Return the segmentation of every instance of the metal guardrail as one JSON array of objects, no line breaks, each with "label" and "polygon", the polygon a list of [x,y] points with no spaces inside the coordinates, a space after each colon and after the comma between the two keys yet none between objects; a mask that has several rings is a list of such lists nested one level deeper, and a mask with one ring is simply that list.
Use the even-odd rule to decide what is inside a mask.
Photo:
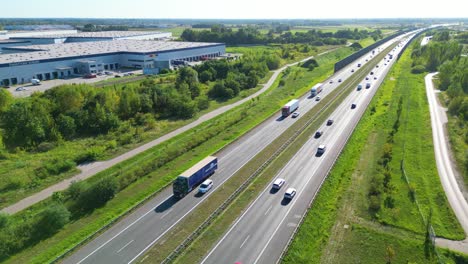
[{"label": "metal guardrail", "polygon": [[[328,102],[315,114],[283,144],[256,170],[238,187],[223,203],[193,232],[164,260],[161,263],[165,264],[170,263],[179,256],[182,251],[189,246],[191,242],[195,240],[204,230],[204,229],[210,225],[219,214],[223,212],[238,195],[245,190],[256,177],[274,160],[288,147],[296,140],[298,136],[302,134],[316,119],[334,103],[336,102],[337,98],[341,96],[352,87],[353,82],[350,82]],[[367,67],[362,67],[353,77],[353,81],[364,77],[367,73]]]}]

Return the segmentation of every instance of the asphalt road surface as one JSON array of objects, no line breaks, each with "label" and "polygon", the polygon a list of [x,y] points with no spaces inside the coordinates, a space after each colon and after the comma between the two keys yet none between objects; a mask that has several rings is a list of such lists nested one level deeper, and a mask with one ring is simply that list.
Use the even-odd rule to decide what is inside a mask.
[{"label": "asphalt road surface", "polygon": [[[267,146],[298,119],[289,118],[282,119],[279,113],[270,118],[235,142],[218,153],[219,170],[210,178],[215,182],[212,190],[204,195],[199,195],[194,191],[177,202],[172,196],[172,190],[169,188],[164,191],[95,239],[64,260],[64,263],[130,263],[134,261],[153,245],[174,226],[200,204],[252,158]],[[306,112],[319,103],[309,98],[308,94],[300,98],[300,112]],[[351,70],[356,64],[352,64],[337,73],[331,78],[335,80],[340,78],[344,80],[352,74]],[[325,98],[338,84],[337,80],[330,84],[328,79],[320,96]],[[385,43],[385,47],[391,43]],[[363,57],[361,63],[365,63]]]},{"label": "asphalt road surface", "polygon": [[[278,174],[276,178],[282,178],[286,180],[286,184],[278,191],[274,191],[269,185],[241,216],[208,254],[201,263],[276,263],[281,255],[303,215],[319,190],[328,173],[353,131],[391,66],[397,58],[393,58],[390,62],[386,61],[379,62],[379,67],[374,69],[374,75],[369,75],[369,80],[363,79],[362,84],[371,83],[371,87],[367,90],[364,85],[363,90],[352,92],[336,110],[330,115],[334,122],[331,126],[322,125],[320,129],[325,132],[320,138],[311,137]],[[297,189],[296,197],[290,200],[284,198],[285,190],[290,187]],[[316,155],[318,146],[323,144],[327,148],[323,156]],[[404,45],[400,45],[393,53],[395,57]],[[353,103],[357,105],[355,109],[350,109]],[[377,76],[377,80],[374,80],[373,76]]]},{"label": "asphalt road surface", "polygon": [[[432,79],[436,73],[432,73],[425,76],[426,91],[428,99],[431,117],[431,123],[432,127],[435,156],[440,179],[448,200],[465,233],[468,234],[468,203],[464,197],[458,185],[454,170],[450,156],[448,137],[445,133],[444,127],[447,122],[447,118],[445,110],[439,105],[436,97]],[[450,248],[454,250],[463,252],[468,255],[468,239],[461,241],[454,241],[437,238],[436,241],[437,245]]]}]

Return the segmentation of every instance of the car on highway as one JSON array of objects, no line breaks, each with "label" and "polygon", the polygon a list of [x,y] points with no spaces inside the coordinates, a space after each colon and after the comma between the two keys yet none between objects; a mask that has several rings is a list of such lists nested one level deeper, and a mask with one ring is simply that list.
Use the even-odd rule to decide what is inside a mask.
[{"label": "car on highway", "polygon": [[328,119],[327,124],[327,126],[331,126],[333,124],[334,120],[332,119]]},{"label": "car on highway", "polygon": [[338,79],[338,82],[341,83],[342,81],[342,79]]},{"label": "car on highway", "polygon": [[316,96],[316,99],[314,100],[319,101],[321,100],[321,97],[320,96]]},{"label": "car on highway", "polygon": [[213,181],[210,179],[205,180],[200,186],[199,189],[200,194],[201,193],[205,193],[209,191],[213,186]]},{"label": "car on highway", "polygon": [[354,69],[352,69],[351,72],[354,72]]},{"label": "car on highway", "polygon": [[362,88],[362,84],[359,84],[357,87],[357,91],[360,91]]},{"label": "car on highway", "polygon": [[292,118],[297,118],[298,117],[300,113],[299,112],[295,112],[292,114]]},{"label": "car on highway", "polygon": [[376,68],[380,67],[378,66],[380,65],[376,65]]},{"label": "car on highway", "polygon": [[285,199],[293,199],[297,192],[295,188],[288,188],[285,193],[284,196]]},{"label": "car on highway", "polygon": [[319,145],[318,149],[317,150],[317,154],[320,155],[324,153],[325,153],[326,149],[326,146],[324,145]]},{"label": "car on highway", "polygon": [[371,70],[370,75],[373,75],[375,73],[372,71]]},{"label": "car on highway", "polygon": [[366,77],[365,80],[369,80],[369,77]]},{"label": "car on highway", "polygon": [[371,83],[366,83],[366,89],[370,88],[371,87]]},{"label": "car on highway", "polygon": [[314,136],[315,138],[319,138],[323,133],[323,131],[319,131],[321,130],[317,131],[316,132]]},{"label": "car on highway", "polygon": [[351,109],[355,109],[357,105],[355,104],[357,103],[352,103],[351,105]]},{"label": "car on highway", "polygon": [[377,80],[377,76],[374,76],[374,80]]},{"label": "car on highway", "polygon": [[332,84],[333,82],[333,80],[330,80],[329,83]]},{"label": "car on highway", "polygon": [[272,188],[277,190],[281,189],[281,187],[285,184],[285,180],[281,178],[277,178],[274,182]]}]

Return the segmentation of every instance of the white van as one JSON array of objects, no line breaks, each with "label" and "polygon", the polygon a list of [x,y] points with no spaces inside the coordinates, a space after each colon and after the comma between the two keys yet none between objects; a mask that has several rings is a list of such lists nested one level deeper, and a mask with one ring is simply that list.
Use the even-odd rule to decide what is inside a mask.
[{"label": "white van", "polygon": [[34,85],[40,85],[41,83],[39,79],[31,79],[31,83]]}]

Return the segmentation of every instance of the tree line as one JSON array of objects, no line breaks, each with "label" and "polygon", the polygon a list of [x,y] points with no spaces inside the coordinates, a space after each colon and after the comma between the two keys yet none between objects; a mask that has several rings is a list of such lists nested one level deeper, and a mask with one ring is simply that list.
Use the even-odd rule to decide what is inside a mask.
[{"label": "tree line", "polygon": [[180,38],[185,41],[208,42],[222,42],[229,45],[250,44],[287,43],[311,43],[316,46],[329,45],[341,45],[346,44],[348,39],[358,40],[363,38],[372,37],[376,40],[383,37],[380,30],[371,31],[354,29],[344,29],[333,32],[324,32],[315,29],[304,32],[298,32],[292,33],[288,27],[279,27],[272,29],[266,34],[262,34],[257,28],[251,27],[242,27],[235,30],[219,25],[212,25],[211,29],[198,31],[190,29],[184,30]]}]

